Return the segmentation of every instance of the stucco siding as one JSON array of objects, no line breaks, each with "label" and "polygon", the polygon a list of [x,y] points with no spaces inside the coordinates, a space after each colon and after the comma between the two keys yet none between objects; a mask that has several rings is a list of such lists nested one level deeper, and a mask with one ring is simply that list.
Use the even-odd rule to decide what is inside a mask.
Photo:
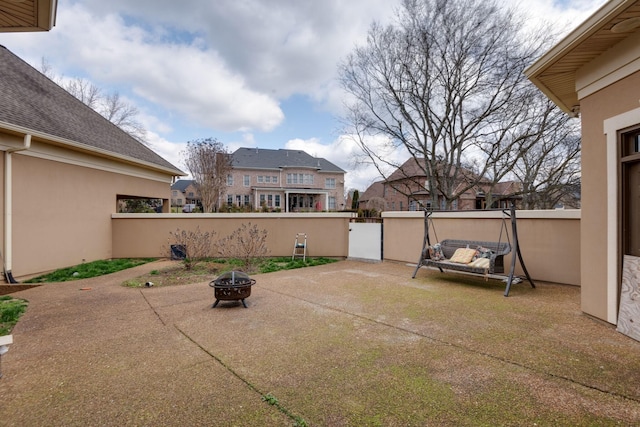
[{"label": "stucco siding", "polygon": [[12,255],[14,276],[37,273],[99,259],[112,259],[112,229],[110,217],[116,210],[117,195],[139,196],[166,199],[170,198],[170,185],[168,176],[165,182],[48,160],[19,153],[13,153],[13,236]]},{"label": "stucco siding", "polygon": [[[605,120],[639,107],[638,87],[640,87],[640,71],[630,76],[595,93],[581,100],[582,122],[582,186],[581,277],[582,288],[581,297],[582,310],[586,313],[602,319],[607,319],[607,305],[602,303],[607,300],[607,278],[606,258],[610,255],[605,247],[612,237],[608,235],[606,226],[609,221],[617,221],[619,218],[609,218],[608,209],[607,190],[608,180],[606,163],[607,153],[607,139],[602,125]],[[616,252],[615,257],[620,257]]]}]

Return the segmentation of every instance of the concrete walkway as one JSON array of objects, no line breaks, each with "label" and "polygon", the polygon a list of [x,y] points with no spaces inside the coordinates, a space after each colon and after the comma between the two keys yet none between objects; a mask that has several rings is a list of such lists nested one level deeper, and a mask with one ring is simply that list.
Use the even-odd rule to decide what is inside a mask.
[{"label": "concrete walkway", "polygon": [[90,280],[45,285],[13,294],[29,301],[29,308],[13,331],[14,343],[2,360],[3,377],[0,381],[0,426],[286,426],[295,425],[326,426],[513,426],[640,425],[640,343],[615,332],[614,328],[579,312],[579,288],[552,284],[514,285],[509,298],[502,297],[503,284],[445,275],[422,269],[412,281],[412,267],[396,263],[373,264],[345,261],[324,266],[252,276],[257,280],[245,309],[237,302],[222,302],[213,310],[214,294],[207,281],[193,285],[132,289],[119,286],[124,280],[168,264],[164,261]]}]

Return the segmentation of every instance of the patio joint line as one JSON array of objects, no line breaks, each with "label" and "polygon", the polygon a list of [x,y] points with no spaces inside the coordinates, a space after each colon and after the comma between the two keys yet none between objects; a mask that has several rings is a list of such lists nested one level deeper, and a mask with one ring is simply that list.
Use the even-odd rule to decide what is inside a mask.
[{"label": "patio joint line", "polygon": [[163,326],[167,326],[165,322],[156,310],[154,306],[151,304],[142,291],[141,289],[139,292],[147,304],[151,309],[160,321],[161,322]]},{"label": "patio joint line", "polygon": [[640,403],[640,398],[626,395],[587,384],[568,377],[537,369],[518,362],[465,346],[440,339],[418,332],[361,315],[328,305],[309,300],[282,292],[276,291],[272,289],[264,288],[269,291],[296,299],[321,307],[345,314],[391,328],[418,336],[440,344],[447,345],[467,352],[476,354],[533,372],[569,382],[576,385],[611,396],[617,397],[637,403]]},{"label": "patio joint line", "polygon": [[251,390],[259,394],[262,400],[275,407],[282,413],[296,422],[299,422],[302,418],[293,414],[291,411],[281,404],[276,399],[275,403],[271,403],[268,397],[273,395],[263,393],[254,385],[248,380],[242,376],[220,358],[205,348],[174,323],[174,327],[186,338],[206,354],[212,358],[217,362],[225,369],[247,386]]}]

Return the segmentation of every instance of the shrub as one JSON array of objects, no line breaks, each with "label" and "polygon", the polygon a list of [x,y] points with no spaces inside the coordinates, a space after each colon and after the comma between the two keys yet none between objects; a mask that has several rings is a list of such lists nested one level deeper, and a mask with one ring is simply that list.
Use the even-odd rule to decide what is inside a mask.
[{"label": "shrub", "polygon": [[257,260],[265,256],[269,253],[266,243],[268,234],[266,230],[259,230],[257,225],[244,224],[229,235],[221,239],[216,243],[218,254],[223,257],[228,258],[236,258],[241,260],[244,272],[250,272]]},{"label": "shrub", "polygon": [[[181,230],[179,228],[174,232],[170,232],[170,236],[172,237],[175,244],[180,245],[184,250],[184,265],[187,270],[190,270],[205,259],[209,257],[212,251],[212,240],[215,235],[215,231],[210,231],[202,232],[198,226],[195,231]],[[168,244],[171,246],[171,242]]]}]

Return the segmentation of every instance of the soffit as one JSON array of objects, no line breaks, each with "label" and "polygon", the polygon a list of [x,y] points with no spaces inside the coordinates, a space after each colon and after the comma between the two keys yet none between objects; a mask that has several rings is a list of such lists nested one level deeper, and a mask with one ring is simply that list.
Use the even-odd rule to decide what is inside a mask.
[{"label": "soffit", "polygon": [[0,32],[18,32],[41,31],[49,31],[55,24],[57,5],[57,0],[0,0]]},{"label": "soffit", "polygon": [[630,18],[640,18],[640,0],[612,0],[607,3],[564,39],[527,69],[525,73],[530,80],[565,112],[579,111],[579,101],[576,86],[576,72],[582,67],[595,59],[614,46],[640,30],[637,28],[629,32],[611,32],[612,27]]}]

